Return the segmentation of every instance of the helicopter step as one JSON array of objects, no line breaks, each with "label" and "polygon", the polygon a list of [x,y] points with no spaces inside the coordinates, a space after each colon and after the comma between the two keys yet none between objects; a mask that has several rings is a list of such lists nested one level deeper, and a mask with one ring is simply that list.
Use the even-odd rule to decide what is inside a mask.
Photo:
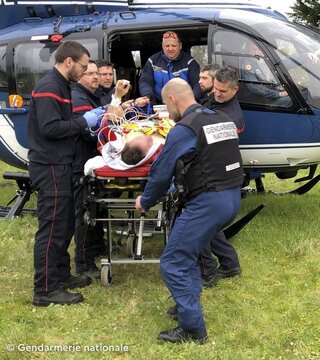
[{"label": "helicopter step", "polygon": [[[33,191],[30,178],[28,173],[24,172],[8,172],[3,173],[3,178],[10,180],[15,180],[18,187],[14,196],[5,206],[0,206],[0,219],[4,220],[7,219],[12,219],[20,215],[27,215],[25,214],[36,215],[36,209],[24,209],[25,204],[29,200],[31,195]],[[11,206],[9,205],[14,204]]]}]

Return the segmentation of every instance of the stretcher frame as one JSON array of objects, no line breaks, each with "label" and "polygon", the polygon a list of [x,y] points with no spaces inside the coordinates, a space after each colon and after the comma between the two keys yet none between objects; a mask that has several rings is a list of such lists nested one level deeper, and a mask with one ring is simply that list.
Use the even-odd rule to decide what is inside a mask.
[{"label": "stretcher frame", "polygon": [[[127,171],[118,171],[106,167],[96,170],[94,175],[88,175],[83,178],[82,182],[85,190],[84,203],[85,210],[84,221],[89,226],[93,226],[98,222],[103,222],[105,230],[107,247],[107,258],[101,259],[101,284],[108,287],[112,282],[113,275],[112,270],[112,264],[158,264],[161,260],[154,258],[145,258],[142,251],[143,242],[145,235],[145,221],[154,222],[154,233],[162,234],[165,247],[168,236],[175,214],[175,210],[173,197],[169,194],[160,199],[155,206],[147,212],[138,213],[135,209],[135,197],[143,190],[146,183],[150,166],[149,164]],[[124,217],[113,217],[111,212],[119,210],[126,212],[129,216],[127,219],[129,227],[127,237],[127,258],[113,259],[113,237],[114,223],[124,221]],[[119,190],[123,193],[127,193],[128,198],[108,197],[106,196],[110,190]],[[98,204],[103,206],[104,216],[100,217],[97,213]],[[157,217],[148,216],[157,213]],[[113,185],[118,182],[118,186]]]}]

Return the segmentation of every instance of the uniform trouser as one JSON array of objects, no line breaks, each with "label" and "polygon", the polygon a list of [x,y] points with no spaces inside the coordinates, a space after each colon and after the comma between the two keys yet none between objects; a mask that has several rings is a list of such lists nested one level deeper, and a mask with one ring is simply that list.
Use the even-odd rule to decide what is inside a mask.
[{"label": "uniform trouser", "polygon": [[43,292],[49,292],[57,289],[60,283],[70,277],[70,257],[68,252],[68,248],[74,232],[74,210],[72,176],[72,168],[71,164],[57,165],[43,165],[30,162],[29,167],[29,172],[33,188],[38,192],[38,199],[37,210],[39,227],[35,235],[34,256],[34,289],[36,293]]},{"label": "uniform trouser", "polygon": [[[97,222],[94,227],[85,224],[84,219],[84,214],[85,210],[83,204],[84,191],[83,186],[79,184],[80,177],[75,177],[75,189],[74,193],[75,205],[75,229],[74,238],[76,247],[75,248],[75,263],[77,272],[81,272],[86,271],[95,267],[95,258],[103,252],[105,248],[103,226],[102,222]],[[97,213],[99,215],[99,209]]]},{"label": "uniform trouser", "polygon": [[198,195],[189,201],[185,210],[177,219],[169,236],[168,242],[161,257],[160,266],[163,279],[178,307],[178,318],[180,326],[187,331],[201,331],[205,329],[205,323],[203,317],[199,298],[201,291],[201,276],[199,262],[199,255],[202,249],[206,247],[214,235],[222,228],[232,222],[239,210],[240,206],[240,187],[217,192],[204,192]]},{"label": "uniform trouser", "polygon": [[[239,262],[237,253],[233,246],[229,243],[224,234],[223,230],[221,230],[212,238],[210,243],[207,244],[206,248],[203,249],[200,255],[200,263],[201,273],[203,277],[211,276],[216,270],[218,266],[218,262],[220,266],[229,269],[239,267]],[[213,254],[216,258],[211,255]],[[216,257],[218,261],[217,263]]]}]

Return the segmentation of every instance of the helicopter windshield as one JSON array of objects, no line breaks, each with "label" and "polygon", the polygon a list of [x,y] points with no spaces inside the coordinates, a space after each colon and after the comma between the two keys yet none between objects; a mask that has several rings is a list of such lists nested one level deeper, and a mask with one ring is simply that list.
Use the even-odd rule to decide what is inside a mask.
[{"label": "helicopter windshield", "polygon": [[265,43],[273,48],[281,60],[281,63],[289,73],[293,81],[309,105],[316,108],[320,109],[320,34],[316,31],[301,25],[265,16],[261,14],[254,14],[254,16],[248,16],[248,12],[238,10],[236,14],[232,11],[228,10],[223,10],[220,14],[220,18],[243,22],[251,27],[258,33]]}]

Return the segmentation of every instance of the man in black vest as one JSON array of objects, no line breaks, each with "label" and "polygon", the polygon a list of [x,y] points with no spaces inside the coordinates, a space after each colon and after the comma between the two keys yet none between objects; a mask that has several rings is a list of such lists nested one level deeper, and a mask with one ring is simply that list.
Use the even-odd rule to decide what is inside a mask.
[{"label": "man in black vest", "polygon": [[238,136],[236,127],[230,118],[220,112],[214,112],[197,104],[191,88],[186,81],[177,78],[169,81],[162,90],[162,97],[173,120],[177,123],[168,134],[164,148],[152,166],[144,193],[136,199],[136,210],[148,210],[168,189],[175,173],[177,162],[183,160],[188,166],[188,170],[185,176],[184,186],[186,190],[186,205],[185,209],[175,222],[170,234],[160,262],[162,276],[177,306],[179,326],[171,330],[160,332],[158,340],[180,343],[186,341],[194,341],[201,344],[207,342],[207,333],[199,298],[202,289],[199,257],[201,250],[209,244],[211,238],[226,225],[232,222],[240,209],[240,186],[243,180],[243,174],[241,158],[238,145]]}]

